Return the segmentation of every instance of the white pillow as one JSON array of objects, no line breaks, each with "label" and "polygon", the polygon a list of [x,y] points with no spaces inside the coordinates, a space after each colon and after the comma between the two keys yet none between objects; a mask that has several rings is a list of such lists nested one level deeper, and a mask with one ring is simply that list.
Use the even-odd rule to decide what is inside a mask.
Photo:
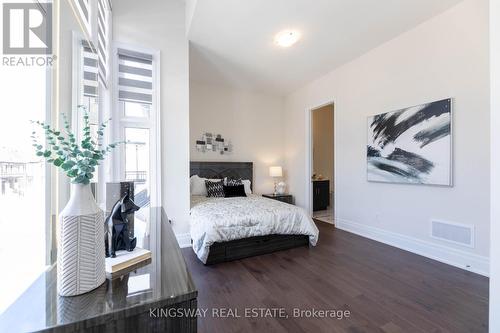
[{"label": "white pillow", "polygon": [[244,186],[245,192],[247,195],[252,194],[251,185],[251,181],[249,180],[242,180],[242,182]]},{"label": "white pillow", "polygon": [[191,195],[202,195],[206,196],[207,192],[205,183],[205,179],[198,176],[198,175],[194,175],[190,177],[190,189]]},{"label": "white pillow", "polygon": [[[190,177],[190,189],[191,195],[197,195],[208,196],[205,181],[208,178],[204,178],[197,176],[199,175],[194,175]],[[220,181],[220,179],[209,179],[207,180],[214,181]]]}]

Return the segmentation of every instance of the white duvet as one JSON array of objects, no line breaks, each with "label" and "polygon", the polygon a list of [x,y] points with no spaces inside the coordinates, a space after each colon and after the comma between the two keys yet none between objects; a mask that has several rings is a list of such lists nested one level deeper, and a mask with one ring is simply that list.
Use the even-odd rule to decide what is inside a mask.
[{"label": "white duvet", "polygon": [[319,232],[316,226],[304,209],[293,205],[251,194],[247,197],[223,198],[210,198],[202,196],[191,196],[190,229],[193,248],[199,259],[205,264],[209,254],[209,247],[215,242],[223,242],[257,236],[276,234],[308,235],[310,244],[315,246],[318,239]]}]

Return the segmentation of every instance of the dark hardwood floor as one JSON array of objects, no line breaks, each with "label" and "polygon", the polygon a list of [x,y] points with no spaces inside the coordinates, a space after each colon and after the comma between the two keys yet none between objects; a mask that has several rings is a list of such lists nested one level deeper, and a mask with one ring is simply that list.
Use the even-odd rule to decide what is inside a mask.
[{"label": "dark hardwood floor", "polygon": [[[488,312],[488,279],[484,277],[336,229],[327,223],[317,222],[320,232],[318,245],[313,248],[304,247],[212,266],[204,266],[189,247],[182,251],[199,291],[198,304],[199,309],[208,309],[205,317],[198,318],[199,332],[405,332],[487,332]],[[293,308],[327,310],[350,310],[350,316],[341,320],[334,318],[293,318]],[[245,318],[245,308],[285,308],[289,318]],[[223,313],[219,309],[219,317],[211,315],[218,308],[228,309],[224,316],[238,314],[241,318],[220,318]]]}]

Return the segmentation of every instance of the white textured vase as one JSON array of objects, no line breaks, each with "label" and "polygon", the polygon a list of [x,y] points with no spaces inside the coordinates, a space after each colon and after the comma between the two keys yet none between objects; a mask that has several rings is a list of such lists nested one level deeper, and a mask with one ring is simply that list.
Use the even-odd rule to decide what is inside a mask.
[{"label": "white textured vase", "polygon": [[60,227],[58,248],[57,284],[59,296],[71,296],[83,294],[100,286],[105,280],[105,259],[104,236],[104,213],[97,205],[91,192],[90,185],[72,184],[70,200],[60,214]]}]

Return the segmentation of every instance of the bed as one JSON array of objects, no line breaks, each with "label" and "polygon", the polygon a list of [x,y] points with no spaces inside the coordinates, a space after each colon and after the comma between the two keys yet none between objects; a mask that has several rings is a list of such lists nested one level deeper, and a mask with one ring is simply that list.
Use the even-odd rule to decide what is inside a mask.
[{"label": "bed", "polygon": [[[318,238],[318,229],[312,220],[302,208],[278,201],[265,198],[255,194],[251,194],[246,197],[226,198],[209,198],[202,196],[191,196],[190,227],[193,249],[200,260],[207,265],[244,258],[248,257],[301,246],[315,245]],[[190,176],[197,175],[204,178],[215,179],[223,179],[223,177],[248,179],[253,186],[253,162],[191,162]]]}]

